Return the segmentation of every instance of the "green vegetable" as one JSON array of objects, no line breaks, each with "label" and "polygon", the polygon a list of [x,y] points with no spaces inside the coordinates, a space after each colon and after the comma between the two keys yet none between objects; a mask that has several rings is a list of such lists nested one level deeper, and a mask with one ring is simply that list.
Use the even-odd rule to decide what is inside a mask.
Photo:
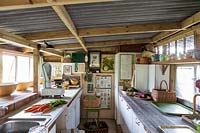
[{"label": "green vegetable", "polygon": [[68,102],[62,99],[58,99],[60,100],[55,100],[50,102],[50,105],[54,107],[56,107],[60,105],[65,104]]}]

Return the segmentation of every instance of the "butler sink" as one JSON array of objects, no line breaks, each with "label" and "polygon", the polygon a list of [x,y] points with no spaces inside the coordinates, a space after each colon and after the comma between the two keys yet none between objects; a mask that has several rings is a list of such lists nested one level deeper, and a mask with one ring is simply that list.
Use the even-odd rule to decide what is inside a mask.
[{"label": "butler sink", "polygon": [[41,125],[45,125],[49,120],[48,120],[44,118],[45,119],[8,119],[3,122],[0,126],[0,133],[28,133],[29,129],[32,127]]}]

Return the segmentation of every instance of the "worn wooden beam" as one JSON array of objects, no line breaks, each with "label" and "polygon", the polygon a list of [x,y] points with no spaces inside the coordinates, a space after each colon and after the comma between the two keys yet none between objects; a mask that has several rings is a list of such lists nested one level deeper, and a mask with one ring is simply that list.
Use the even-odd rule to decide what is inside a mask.
[{"label": "worn wooden beam", "polygon": [[[175,31],[181,28],[181,27],[179,23],[172,23],[168,24],[164,23],[158,23],[156,24],[138,24],[126,26],[105,27],[103,29],[102,27],[98,28],[89,28],[79,29],[78,32],[79,37],[84,37],[103,36],[112,35],[129,34],[148,33],[154,32],[169,31],[167,32],[174,31]],[[19,35],[29,40],[39,41],[39,40],[58,39],[63,39],[74,38],[74,35],[69,31],[52,31],[50,32],[43,32],[35,33],[21,34]]]},{"label": "worn wooden beam", "polygon": [[172,35],[177,33],[178,32],[182,30],[185,30],[190,27],[196,24],[200,23],[200,12],[198,12],[196,13],[190,17],[184,20],[180,23],[181,27],[181,28],[176,31],[164,32],[160,33],[157,35],[153,37],[153,41],[156,42],[157,42]]},{"label": "worn wooden beam", "polygon": [[[152,40],[147,38],[145,39],[134,39],[118,40],[108,41],[94,42],[86,43],[86,47],[88,48],[103,47],[115,46],[126,45],[137,44],[141,44],[152,43]],[[79,49],[81,48],[79,44],[77,43],[73,43],[75,44],[58,44],[54,46],[56,50],[57,49]]]},{"label": "worn wooden beam", "polygon": [[[38,48],[36,43],[28,40],[18,35],[13,34],[1,29],[0,30],[0,41],[2,41],[8,44],[10,44],[18,46],[32,49],[36,49]],[[48,52],[58,56],[63,56],[63,53],[59,52],[55,50],[51,50],[43,48],[44,53],[45,52]]]},{"label": "worn wooden beam", "polygon": [[37,93],[38,93],[39,88],[39,84],[40,72],[40,59],[39,50],[38,49],[34,49],[33,52],[33,73],[34,71],[33,80],[33,84],[34,92]]},{"label": "worn wooden beam", "polygon": [[46,0],[1,0],[0,4],[0,8],[1,12],[3,10],[7,10],[22,9],[33,8],[40,7],[44,7],[56,5],[66,5],[77,4],[90,3],[105,2],[118,1],[116,0],[54,0],[50,2],[49,2]]},{"label": "worn wooden beam", "polygon": [[83,39],[82,38],[78,36],[78,33],[76,28],[72,20],[71,19],[70,15],[69,14],[66,10],[64,6],[52,6],[52,7],[57,14],[58,15],[65,25],[74,36],[78,41],[85,51],[86,52],[88,51],[86,47],[85,48],[85,43]]}]

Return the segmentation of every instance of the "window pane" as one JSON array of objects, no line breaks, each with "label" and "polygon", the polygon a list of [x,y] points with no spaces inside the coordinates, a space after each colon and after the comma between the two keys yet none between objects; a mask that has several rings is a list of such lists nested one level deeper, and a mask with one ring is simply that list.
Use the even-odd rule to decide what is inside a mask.
[{"label": "window pane", "polygon": [[176,49],[175,45],[175,41],[174,41],[170,43],[170,55],[177,53],[174,51],[176,51],[175,47]]},{"label": "window pane", "polygon": [[183,38],[178,40],[177,41],[177,55],[179,56],[184,54],[184,39]]},{"label": "window pane", "polygon": [[30,81],[33,81],[33,59],[34,58],[30,57],[30,76],[29,74],[30,78]]},{"label": "window pane", "polygon": [[159,47],[159,54],[163,54],[163,46],[159,46],[158,49]]},{"label": "window pane", "polygon": [[15,82],[15,70],[16,66],[15,61],[16,63],[15,56],[9,55],[4,55],[2,56],[3,58],[3,71],[2,82]]},{"label": "window pane", "polygon": [[17,56],[17,81],[20,82],[24,82],[29,81],[29,57]]},{"label": "window pane", "polygon": [[179,66],[178,68],[177,66],[176,75],[176,90],[177,96],[188,101],[193,102],[193,97],[195,93],[195,84],[194,80],[196,76],[195,75],[195,66]]},{"label": "window pane", "polygon": [[188,52],[188,50],[193,50],[194,48],[194,36],[192,35],[193,36],[186,37],[186,52]]}]

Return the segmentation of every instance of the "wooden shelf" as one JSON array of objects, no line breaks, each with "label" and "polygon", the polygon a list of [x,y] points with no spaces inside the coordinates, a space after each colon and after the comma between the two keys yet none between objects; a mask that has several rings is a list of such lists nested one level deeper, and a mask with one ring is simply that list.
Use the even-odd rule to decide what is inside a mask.
[{"label": "wooden shelf", "polygon": [[152,62],[152,64],[157,64],[161,65],[170,64],[189,64],[200,63],[200,60],[195,59],[193,58],[189,58],[191,59],[186,59],[176,60],[162,61],[156,62]]}]

